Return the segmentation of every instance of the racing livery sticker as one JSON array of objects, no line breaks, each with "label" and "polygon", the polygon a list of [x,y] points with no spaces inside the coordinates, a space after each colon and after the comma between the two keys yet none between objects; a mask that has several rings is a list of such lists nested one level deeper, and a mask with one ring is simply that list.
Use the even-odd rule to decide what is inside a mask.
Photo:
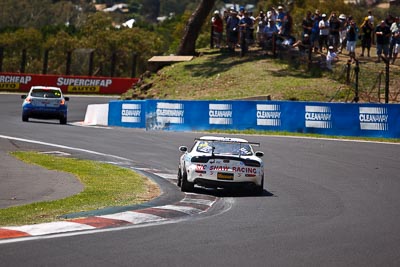
[{"label": "racing livery sticker", "polygon": [[168,124],[168,123],[179,124],[183,124],[184,122],[184,105],[180,103],[175,103],[159,102],[158,101],[156,110],[157,118],[157,123]]},{"label": "racing livery sticker", "polygon": [[270,104],[257,104],[257,125],[262,126],[281,126],[281,116],[280,105]]},{"label": "racing livery sticker", "polygon": [[209,124],[230,125],[233,123],[232,116],[233,112],[232,111],[232,105],[230,104],[209,104]]},{"label": "racing livery sticker", "polygon": [[360,129],[363,130],[370,130],[387,131],[389,130],[388,123],[388,119],[389,117],[388,113],[387,108],[379,107],[359,107],[359,113]]},{"label": "racing livery sticker", "polygon": [[332,128],[332,123],[331,118],[332,120],[331,108],[327,106],[310,106],[306,105],[305,108],[305,126],[308,128],[318,128],[327,129]]},{"label": "racing livery sticker", "polygon": [[124,103],[122,104],[121,117],[121,122],[134,123],[140,123],[141,121],[141,104],[132,104]]}]

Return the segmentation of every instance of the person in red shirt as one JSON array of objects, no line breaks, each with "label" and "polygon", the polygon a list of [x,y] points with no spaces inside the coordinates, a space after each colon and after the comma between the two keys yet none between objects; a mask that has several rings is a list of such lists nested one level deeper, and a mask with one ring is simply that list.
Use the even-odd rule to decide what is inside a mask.
[{"label": "person in red shirt", "polygon": [[223,21],[220,15],[218,10],[217,9],[214,13],[214,15],[211,22],[212,22],[213,36],[214,41],[214,45],[216,48],[220,48],[221,44],[222,37],[223,31]]}]

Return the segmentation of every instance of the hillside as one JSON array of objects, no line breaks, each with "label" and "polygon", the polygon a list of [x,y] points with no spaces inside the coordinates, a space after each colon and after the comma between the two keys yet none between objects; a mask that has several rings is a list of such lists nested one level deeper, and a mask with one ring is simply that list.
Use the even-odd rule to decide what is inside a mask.
[{"label": "hillside", "polygon": [[[254,48],[244,57],[240,57],[237,50],[235,55],[215,49],[203,49],[200,56],[189,62],[178,63],[165,67],[149,77],[145,78],[135,89],[128,92],[122,97],[128,99],[195,99],[212,100],[235,99],[261,99],[284,100],[317,101],[350,102],[354,99],[355,80],[354,63],[350,65],[350,70],[349,77],[346,72],[348,56],[340,54],[340,60],[336,65],[333,72],[323,70],[318,62],[324,56],[313,53],[313,64],[309,69],[306,63],[306,59],[285,55],[281,59],[275,58],[261,50]],[[385,74],[385,64],[375,62],[374,55],[375,51],[371,51],[372,58],[359,58],[360,65],[359,80],[359,90],[360,102],[384,102]],[[390,102],[398,103],[400,99],[399,95],[400,87],[400,73],[399,62],[394,65],[390,65]],[[347,77],[351,83],[347,84]]]}]

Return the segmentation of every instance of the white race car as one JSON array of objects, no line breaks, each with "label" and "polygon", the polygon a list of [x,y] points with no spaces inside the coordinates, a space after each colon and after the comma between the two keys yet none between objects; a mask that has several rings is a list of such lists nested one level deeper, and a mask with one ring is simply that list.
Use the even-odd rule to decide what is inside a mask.
[{"label": "white race car", "polygon": [[214,188],[245,187],[249,185],[254,188],[256,193],[262,194],[264,183],[264,165],[261,159],[264,153],[259,151],[254,152],[252,146],[259,146],[259,143],[252,143],[240,138],[234,138],[205,136],[200,138],[196,138],[193,146],[189,152],[187,146],[180,146],[179,150],[185,153],[180,157],[178,174],[177,185],[181,187],[181,191],[186,192],[193,191],[195,184],[203,187]]}]

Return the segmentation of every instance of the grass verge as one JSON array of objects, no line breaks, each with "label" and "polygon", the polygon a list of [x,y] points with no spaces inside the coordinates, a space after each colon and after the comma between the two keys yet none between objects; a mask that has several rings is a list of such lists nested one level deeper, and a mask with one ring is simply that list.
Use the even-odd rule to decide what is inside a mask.
[{"label": "grass verge", "polygon": [[[0,226],[21,225],[48,222],[56,220],[61,220],[59,216],[70,213],[94,210],[114,206],[122,206],[138,204],[145,202],[159,195],[160,191],[157,185],[144,177],[131,170],[109,164],[93,161],[68,158],[46,155],[35,152],[12,152],[11,155],[27,163],[38,165],[50,170],[54,170],[71,173],[79,179],[84,186],[84,190],[80,193],[67,198],[53,201],[38,202],[21,206],[10,207],[5,209],[0,209]],[[31,180],[35,177],[29,177]]]}]

